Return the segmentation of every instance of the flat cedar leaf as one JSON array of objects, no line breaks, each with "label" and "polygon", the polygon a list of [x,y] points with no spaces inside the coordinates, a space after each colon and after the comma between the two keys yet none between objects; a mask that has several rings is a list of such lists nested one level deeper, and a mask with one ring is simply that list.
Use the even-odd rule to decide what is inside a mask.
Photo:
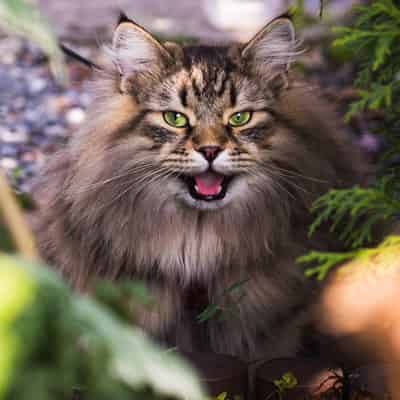
[{"label": "flat cedar leaf", "polygon": [[201,323],[206,321],[212,318],[220,311],[220,307],[218,305],[214,304],[210,304],[200,313],[197,316],[197,321]]},{"label": "flat cedar leaf", "polygon": [[236,282],[230,286],[226,289],[224,290],[224,294],[227,294],[239,289],[240,288],[251,279],[249,278],[247,278],[240,281]]},{"label": "flat cedar leaf", "polygon": [[292,389],[297,386],[298,382],[298,381],[294,374],[290,372],[285,372],[282,376],[281,378],[273,380],[273,382],[276,387],[281,394],[285,393],[287,391]]},{"label": "flat cedar leaf", "polygon": [[375,71],[385,62],[387,56],[389,56],[391,51],[391,45],[392,41],[394,38],[394,36],[384,36],[380,38],[379,38],[378,42],[377,42],[375,54],[375,59],[371,68]]},{"label": "flat cedar leaf", "polygon": [[287,388],[290,389],[294,388],[298,383],[298,381],[294,374],[290,372],[287,372],[282,375],[282,380]]}]

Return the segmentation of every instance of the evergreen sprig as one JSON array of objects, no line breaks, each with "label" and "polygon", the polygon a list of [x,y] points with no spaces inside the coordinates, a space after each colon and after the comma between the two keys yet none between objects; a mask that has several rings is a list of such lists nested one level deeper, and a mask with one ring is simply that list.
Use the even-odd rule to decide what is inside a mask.
[{"label": "evergreen sprig", "polygon": [[[400,6],[394,0],[375,0],[366,5],[355,6],[356,20],[352,26],[335,28],[339,36],[332,45],[352,51],[359,62],[359,69],[355,83],[360,98],[352,103],[346,116],[347,121],[356,114],[366,110],[381,110],[384,116],[379,133],[383,134],[388,148],[382,159],[381,170],[376,182],[368,187],[357,186],[349,189],[331,190],[314,203],[312,210],[317,216],[310,228],[310,236],[323,224],[329,223],[331,231],[338,233],[339,237],[350,250],[349,252],[335,253],[311,252],[300,259],[301,263],[310,262],[317,265],[305,271],[307,275],[322,279],[332,266],[365,253],[368,249],[360,248],[373,242],[376,229],[380,224],[397,218],[400,213],[400,169],[399,165],[400,145],[400,85]],[[382,252],[382,247],[378,245],[377,250]]]},{"label": "evergreen sprig", "polygon": [[400,236],[396,235],[389,235],[378,247],[368,248],[362,248],[347,252],[340,253],[336,252],[323,252],[313,251],[297,259],[298,263],[311,264],[317,265],[314,267],[308,268],[305,272],[307,276],[311,277],[315,276],[319,280],[323,280],[326,276],[331,268],[348,260],[358,257],[363,257],[370,258],[379,254],[383,251],[394,249],[400,247]]},{"label": "evergreen sprig", "polygon": [[368,109],[376,109],[383,108],[387,111],[394,111],[399,112],[398,100],[400,95],[400,81],[398,76],[400,68],[400,7],[392,0],[378,0],[366,5],[358,6],[354,8],[358,16],[353,27],[339,27],[334,30],[341,36],[333,42],[333,46],[346,48],[352,51],[360,60],[360,69],[355,83],[360,99],[351,105],[347,116],[349,120],[355,113]]},{"label": "evergreen sprig", "polygon": [[398,198],[400,181],[398,174],[392,173],[393,174],[383,176],[376,184],[368,188],[364,188],[357,186],[349,189],[331,190],[321,197],[313,204],[312,211],[317,214],[317,217],[311,225],[309,233],[311,235],[325,222],[331,222],[330,229],[331,232],[338,232],[340,239],[349,247],[354,249],[369,243],[374,239],[374,229],[376,225],[383,221],[387,221],[398,216],[400,212],[400,199]]}]

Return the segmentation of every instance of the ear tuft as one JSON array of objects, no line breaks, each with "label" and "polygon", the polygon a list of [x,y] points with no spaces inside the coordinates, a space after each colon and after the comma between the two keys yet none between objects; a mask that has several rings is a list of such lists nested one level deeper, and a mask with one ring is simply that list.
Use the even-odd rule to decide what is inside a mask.
[{"label": "ear tuft", "polygon": [[125,13],[124,11],[120,10],[119,12],[118,23],[117,21],[117,26],[124,22],[133,22]]},{"label": "ear tuft", "polygon": [[128,18],[125,14],[121,14],[119,23],[114,32],[111,51],[114,62],[117,66],[121,75],[125,76],[137,72],[144,71],[157,65],[159,62],[171,57],[166,48],[160,43],[145,29]]},{"label": "ear tuft", "polygon": [[301,53],[298,48],[298,43],[296,40],[294,27],[290,19],[286,17],[278,17],[258,32],[250,42],[246,44],[242,51],[242,57],[251,61],[255,66],[257,70],[270,73],[274,75],[277,73],[283,73],[287,71],[291,62],[295,56]]}]

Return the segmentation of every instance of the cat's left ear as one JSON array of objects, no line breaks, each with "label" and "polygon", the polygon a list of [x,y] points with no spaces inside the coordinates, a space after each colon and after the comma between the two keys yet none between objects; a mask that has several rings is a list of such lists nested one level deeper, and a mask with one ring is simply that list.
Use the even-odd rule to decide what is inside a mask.
[{"label": "cat's left ear", "polygon": [[121,13],[116,29],[114,31],[112,45],[113,58],[122,76],[128,76],[136,72],[142,72],[161,65],[164,62],[171,61],[172,57],[168,50],[152,35],[142,27],[128,18],[125,14]]},{"label": "cat's left ear", "polygon": [[297,44],[294,27],[292,21],[287,17],[278,17],[263,28],[242,48],[241,55],[244,60],[250,61],[257,70],[262,73],[267,73],[271,74],[271,78],[277,74],[284,73],[288,70],[290,63],[298,53]]}]

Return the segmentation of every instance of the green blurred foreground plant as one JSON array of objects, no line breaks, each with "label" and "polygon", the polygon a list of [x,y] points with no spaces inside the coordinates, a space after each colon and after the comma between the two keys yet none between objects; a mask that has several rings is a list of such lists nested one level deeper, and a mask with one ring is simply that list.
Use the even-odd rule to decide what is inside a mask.
[{"label": "green blurred foreground plant", "polygon": [[[359,99],[351,105],[346,118],[350,119],[358,113],[367,110],[379,110],[385,114],[380,133],[384,135],[388,150],[382,160],[379,176],[375,183],[366,188],[356,187],[344,190],[332,190],[316,201],[312,210],[317,216],[310,230],[310,235],[324,223],[330,223],[331,231],[337,232],[339,236],[352,251],[342,254],[314,252],[300,258],[300,262],[311,263],[317,265],[307,271],[308,275],[316,275],[318,279],[323,279],[331,267],[347,259],[370,252],[362,246],[371,245],[377,238],[374,234],[382,223],[389,224],[398,220],[400,213],[400,168],[399,164],[400,148],[400,5],[392,0],[377,0],[363,6],[356,6],[357,19],[352,27],[342,27],[336,29],[340,36],[334,43],[334,47],[341,48],[352,52],[359,59],[360,65],[355,85],[358,89]],[[386,251],[385,242],[375,250]],[[392,236],[391,245],[400,245],[394,242]]]},{"label": "green blurred foreground plant", "polygon": [[58,45],[58,43],[49,25],[44,17],[40,13],[37,8],[32,5],[28,0],[0,0],[0,27],[10,33],[15,33],[24,37],[36,43],[46,54],[49,58],[51,67],[54,75],[61,83],[67,80],[63,60],[63,55]]},{"label": "green blurred foreground plant", "polygon": [[119,319],[89,298],[73,294],[57,275],[42,266],[0,253],[0,368],[0,400],[35,400],[73,399],[73,388],[81,392],[81,399],[114,400],[148,399],[157,398],[204,399],[204,395],[195,376],[187,365],[170,352],[166,352],[149,341],[142,332]]}]

